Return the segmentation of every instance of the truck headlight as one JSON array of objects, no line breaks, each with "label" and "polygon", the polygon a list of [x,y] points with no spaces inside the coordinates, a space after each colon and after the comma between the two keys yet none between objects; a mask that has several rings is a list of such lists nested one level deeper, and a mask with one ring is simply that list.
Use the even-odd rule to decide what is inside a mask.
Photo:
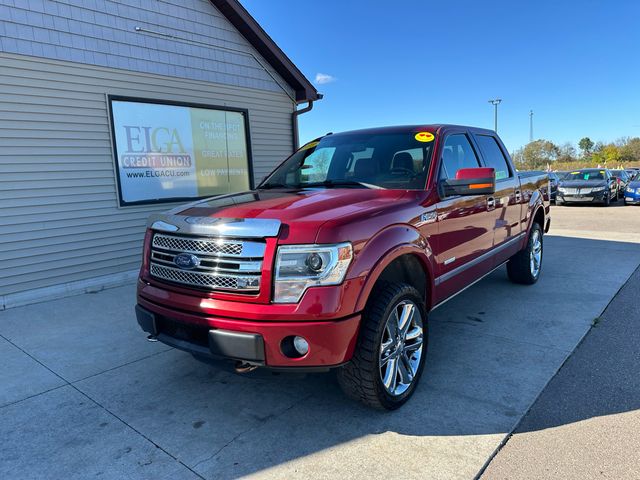
[{"label": "truck headlight", "polygon": [[603,186],[601,187],[595,187],[591,189],[591,192],[599,192],[603,191],[608,187]]},{"label": "truck headlight", "polygon": [[353,257],[353,251],[350,243],[342,243],[333,245],[286,245],[278,247],[275,270],[274,295],[274,303],[297,303],[308,288],[314,286],[338,285],[343,281],[348,267]]}]

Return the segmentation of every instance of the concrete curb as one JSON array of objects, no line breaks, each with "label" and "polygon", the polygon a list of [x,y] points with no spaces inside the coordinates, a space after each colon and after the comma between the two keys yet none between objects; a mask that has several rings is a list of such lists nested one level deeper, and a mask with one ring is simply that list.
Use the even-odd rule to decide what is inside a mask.
[{"label": "concrete curb", "polygon": [[88,293],[95,293],[108,288],[112,288],[136,281],[138,274],[138,269],[124,272],[77,281],[11,294],[4,295],[0,296],[0,311],[21,306],[37,303]]}]

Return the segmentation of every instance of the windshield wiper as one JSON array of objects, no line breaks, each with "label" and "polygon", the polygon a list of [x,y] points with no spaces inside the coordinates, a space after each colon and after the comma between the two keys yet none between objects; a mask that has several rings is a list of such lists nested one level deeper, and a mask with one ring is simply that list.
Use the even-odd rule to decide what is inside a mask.
[{"label": "windshield wiper", "polygon": [[385,188],[380,186],[357,181],[345,179],[341,180],[327,180],[320,182],[315,182],[299,184],[301,188],[308,188],[323,187],[328,188],[351,187],[363,187],[373,189],[383,189]]},{"label": "windshield wiper", "polygon": [[290,188],[293,186],[283,184],[281,183],[266,183],[257,187],[258,190],[263,189],[285,188]]}]

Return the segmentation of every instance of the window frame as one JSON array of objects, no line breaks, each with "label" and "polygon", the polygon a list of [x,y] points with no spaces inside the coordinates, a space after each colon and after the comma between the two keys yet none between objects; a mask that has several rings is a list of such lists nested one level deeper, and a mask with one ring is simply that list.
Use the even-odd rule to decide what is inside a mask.
[{"label": "window frame", "polygon": [[113,102],[122,102],[161,105],[240,113],[243,117],[248,176],[249,190],[255,189],[254,164],[250,126],[249,110],[245,108],[240,108],[224,105],[209,104],[152,98],[110,94],[105,94],[106,102],[112,164],[114,175],[117,205],[118,209],[150,205],[173,204],[202,200],[224,194],[225,193],[200,196],[153,198],[129,201],[124,200],[120,171],[119,156],[117,147],[115,121],[113,109]]},{"label": "window frame", "polygon": [[503,156],[510,176],[504,178],[498,179],[496,177],[496,184],[511,180],[512,180],[516,177],[516,173],[513,168],[512,161],[510,156],[506,150],[500,138],[496,134],[488,133],[473,133],[474,142],[476,142],[478,151],[480,152],[482,160],[482,166],[490,168],[495,168],[490,166],[485,158],[481,148],[479,142],[476,137],[485,136],[494,139],[494,140]]},{"label": "window frame", "polygon": [[[461,135],[466,138],[475,156],[478,163],[477,167],[479,168],[482,166],[477,146],[470,136],[470,132],[462,130],[455,130],[453,131],[449,131],[445,133],[441,141],[443,145],[438,149],[440,150],[436,170],[436,186],[440,185],[440,182],[448,178],[441,178],[441,171],[444,163],[443,154],[448,138],[455,135]],[[458,196],[452,196],[446,198],[453,198]]]}]

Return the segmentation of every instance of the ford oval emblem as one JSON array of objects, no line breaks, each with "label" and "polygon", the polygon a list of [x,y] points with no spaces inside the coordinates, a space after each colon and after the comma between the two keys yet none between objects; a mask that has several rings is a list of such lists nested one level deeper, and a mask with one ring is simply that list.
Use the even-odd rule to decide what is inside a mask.
[{"label": "ford oval emblem", "polygon": [[174,262],[179,268],[184,269],[194,269],[200,265],[200,260],[196,255],[186,253],[182,253],[175,256]]}]

